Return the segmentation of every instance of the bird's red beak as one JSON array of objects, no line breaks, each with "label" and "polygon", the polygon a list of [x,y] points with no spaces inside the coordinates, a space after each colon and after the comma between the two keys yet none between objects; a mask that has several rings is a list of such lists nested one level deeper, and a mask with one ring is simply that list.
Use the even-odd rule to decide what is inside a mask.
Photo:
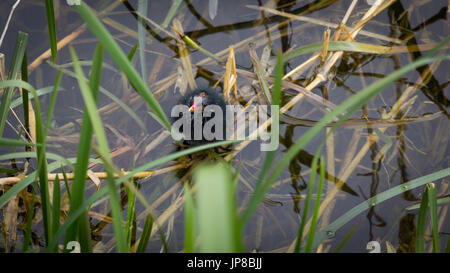
[{"label": "bird's red beak", "polygon": [[190,112],[194,112],[197,107],[197,105],[195,101],[189,109]]}]

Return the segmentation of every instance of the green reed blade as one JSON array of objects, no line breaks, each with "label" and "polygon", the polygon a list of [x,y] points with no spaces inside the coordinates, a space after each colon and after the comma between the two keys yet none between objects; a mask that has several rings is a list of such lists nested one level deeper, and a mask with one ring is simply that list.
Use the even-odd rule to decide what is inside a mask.
[{"label": "green reed blade", "polygon": [[[52,213],[52,233],[56,233],[59,228],[60,224],[60,202],[61,198],[60,183],[59,178],[57,175],[56,177],[53,184],[53,192]],[[54,248],[56,249],[53,249],[53,252],[58,252],[58,248]]]},{"label": "green reed blade", "polygon": [[218,9],[218,0],[209,0],[208,11],[209,9],[209,15],[212,21],[216,17]]},{"label": "green reed blade", "polygon": [[[26,49],[28,34],[20,31],[19,30],[18,34],[11,63],[11,67],[8,74],[8,80],[14,80],[18,79],[18,76],[22,66],[23,59]],[[3,136],[3,133],[11,102],[13,94],[14,87],[7,87],[4,91],[2,95],[0,106],[0,136]]]},{"label": "green reed blade", "polygon": [[[171,2],[173,3],[172,4],[162,24],[161,25],[162,28],[167,28],[170,22],[176,14],[178,12],[180,5],[184,2],[181,0],[175,0]],[[155,33],[159,33],[159,29],[155,29]]]},{"label": "green reed blade", "polygon": [[34,216],[34,207],[36,195],[34,187],[32,187],[32,197],[31,201],[30,206],[27,211],[28,213],[27,217],[27,221],[25,233],[24,238],[22,252],[25,253],[27,252],[31,241],[31,232],[32,224]]},{"label": "green reed blade", "polygon": [[235,232],[234,227],[236,211],[233,197],[229,166],[225,165],[227,163],[212,164],[200,165],[194,170],[193,177],[194,184],[197,186],[196,197],[196,209],[198,220],[198,227],[197,231],[200,237],[200,241],[197,252],[236,252],[236,245],[234,244]]},{"label": "green reed blade", "polygon": [[126,187],[127,199],[128,199],[126,223],[125,232],[126,230],[126,238],[128,247],[131,247],[132,239],[133,235],[133,231],[135,231],[136,211],[135,206],[136,198],[133,192],[127,188]]},{"label": "green reed blade", "polygon": [[[24,119],[24,124],[25,128],[29,133],[29,100],[28,91],[25,90],[22,94],[21,98],[17,100],[21,99],[23,107]],[[27,53],[25,50],[22,62],[21,73],[21,77],[23,81],[28,82],[28,68]],[[13,109],[13,105],[14,101],[10,105]]]},{"label": "green reed blade", "polygon": [[62,76],[62,70],[59,70],[57,75],[56,78],[55,82],[53,86],[52,94],[50,100],[50,102],[48,108],[47,118],[45,132],[44,134],[46,138],[47,136],[53,114],[54,108],[56,101],[58,91]]},{"label": "green reed blade", "polygon": [[299,229],[295,248],[294,252],[299,253],[303,237],[304,230],[309,212],[309,208],[311,201],[313,191],[315,186],[316,178],[316,174],[318,159],[319,152],[316,152],[312,161],[311,166],[310,180],[309,180],[307,196],[305,202],[303,210],[303,212]]},{"label": "green reed blade", "polygon": [[68,194],[69,204],[71,201],[71,191],[68,180],[67,175],[65,169],[63,165],[60,166],[63,177],[64,183],[66,188],[67,196]]},{"label": "green reed blade", "polygon": [[196,237],[195,224],[196,219],[195,218],[195,210],[193,198],[189,188],[188,183],[184,183],[184,190],[184,218],[185,221],[184,226],[184,253],[195,253],[195,241]]},{"label": "green reed blade", "polygon": [[356,227],[352,227],[352,228],[347,234],[342,241],[337,247],[334,251],[334,253],[339,253],[340,251],[352,235],[356,229]]},{"label": "green reed blade", "polygon": [[132,61],[137,50],[139,44],[137,42],[130,51],[128,55],[127,56],[128,60],[131,61]]},{"label": "green reed blade", "polygon": [[[14,109],[15,108],[20,105],[22,105],[23,109],[27,111],[26,113],[28,113],[28,106],[26,107],[22,104],[24,104],[24,100],[23,96],[22,97],[16,99],[11,102],[10,107]],[[40,97],[44,95],[52,93],[54,88],[53,86],[49,86],[39,89],[35,90],[39,98]],[[58,92],[61,91],[65,91],[67,90],[60,86],[58,90]],[[26,99],[27,103],[28,105],[28,94]],[[23,92],[23,94],[24,95],[28,92]]]},{"label": "green reed blade", "polygon": [[[325,169],[324,160],[321,156],[320,165],[319,182],[317,190],[316,198],[312,216],[312,218],[306,245],[305,248],[305,253],[310,253],[312,250],[312,246],[314,238],[318,216],[319,209],[320,205],[322,191],[324,179],[325,179]],[[318,158],[319,154],[317,154]]]},{"label": "green reed blade", "polygon": [[426,186],[423,192],[423,193],[419,211],[418,220],[416,231],[416,250],[415,248],[416,253],[423,253],[424,251],[424,240],[426,225],[427,214],[428,204],[428,189]]},{"label": "green reed blade", "polygon": [[[450,196],[446,196],[446,197],[437,198],[437,206],[448,205],[450,204]],[[412,210],[419,209],[420,205],[420,203],[419,204],[415,204],[407,207],[403,210],[411,211]]]},{"label": "green reed blade", "polygon": [[428,201],[428,205],[430,210],[431,222],[433,241],[433,252],[438,254],[439,250],[438,242],[439,236],[438,225],[437,208],[437,204],[436,187],[434,183],[430,183],[426,185],[427,189]]},{"label": "green reed blade", "polygon": [[153,218],[150,216],[152,215],[147,215],[146,220],[144,226],[143,232],[142,232],[140,241],[138,246],[137,253],[144,253],[147,247],[150,236],[153,226]]},{"label": "green reed blade", "polygon": [[52,225],[49,195],[48,181],[47,176],[47,163],[45,147],[46,145],[46,136],[43,129],[43,125],[41,115],[40,105],[38,97],[36,91],[33,86],[25,82],[15,80],[2,82],[1,81],[0,86],[3,84],[16,86],[18,87],[22,87],[33,94],[35,107],[36,141],[40,145],[36,147],[37,169],[39,180],[39,184],[41,199],[41,204],[44,228],[45,243],[48,244],[51,239],[52,233],[51,229]]},{"label": "green reed blade", "polygon": [[[75,71],[78,76],[78,81],[85,104],[86,109],[94,130],[99,147],[99,151],[101,154],[103,161],[112,162],[109,151],[108,143],[104,129],[97,109],[95,100],[92,93],[91,88],[83,79],[84,79],[83,71],[78,63],[78,58],[73,48],[70,48],[70,51]],[[107,175],[107,187],[109,194],[109,200],[111,207],[115,238],[117,246],[117,251],[122,253],[125,252],[129,252],[129,248],[127,247],[125,234],[122,225],[122,217],[120,203],[114,179],[114,175],[113,171],[108,164],[104,164]]]},{"label": "green reed blade", "polygon": [[[69,215],[80,206],[80,205],[84,200],[86,180],[86,176],[88,165],[88,160],[91,150],[91,144],[93,133],[93,128],[91,120],[90,121],[87,108],[86,105],[83,112],[83,116],[77,155],[77,162],[74,173],[74,179],[72,189],[72,197],[70,205]],[[83,252],[91,252],[92,248],[92,243],[90,237],[90,229],[86,222],[87,222],[87,211],[80,218],[66,234],[65,245],[70,241],[74,241],[79,235],[81,250]],[[102,46],[98,44],[94,53],[90,76],[89,83],[95,105],[97,104],[99,87],[100,85],[103,60],[103,51]]]},{"label": "green reed blade", "polygon": [[41,144],[37,144],[23,141],[12,139],[11,139],[0,137],[0,146],[42,146]]},{"label": "green reed blade", "polygon": [[57,55],[57,49],[55,20],[54,13],[53,0],[45,0],[46,15],[48,28],[50,44],[51,53],[52,57],[52,62],[55,63]]},{"label": "green reed blade", "polygon": [[[389,47],[376,45],[365,43],[356,42],[338,41],[328,41],[328,51],[339,51],[356,52],[372,54],[390,54],[393,48]],[[286,62],[303,55],[316,52],[320,52],[323,46],[323,42],[320,42],[307,45],[287,51],[283,56],[283,61]]]},{"label": "green reed blade", "polygon": [[[132,244],[132,240],[135,236],[136,226],[136,209],[135,205],[136,201],[136,196],[132,190],[126,185],[125,186],[127,197],[127,204],[128,202],[127,208],[126,229],[125,227],[126,232],[127,244],[131,249]],[[135,165],[135,161],[133,161],[133,164],[132,169],[134,169]],[[133,177],[130,182],[132,185],[134,181]]]},{"label": "green reed blade", "polygon": [[147,77],[146,65],[147,65],[145,54],[146,42],[145,42],[147,30],[146,31],[144,19],[141,16],[147,16],[148,2],[145,0],[138,0],[138,11],[140,15],[142,15],[138,17],[137,29],[138,27],[138,34],[139,52],[139,56],[141,71],[141,75],[144,82]]}]

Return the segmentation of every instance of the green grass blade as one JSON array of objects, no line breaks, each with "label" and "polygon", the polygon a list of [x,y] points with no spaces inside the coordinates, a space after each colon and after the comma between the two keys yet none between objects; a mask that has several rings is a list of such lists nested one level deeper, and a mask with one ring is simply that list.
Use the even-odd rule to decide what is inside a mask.
[{"label": "green grass blade", "polygon": [[[126,189],[127,196],[128,202],[127,208],[126,231],[127,245],[131,248],[133,233],[135,233],[136,229],[136,211],[135,207],[136,197],[134,193],[130,188],[125,185]],[[131,179],[130,183],[134,183],[133,182],[134,179]],[[135,162],[133,162],[133,169],[135,165]]]},{"label": "green grass blade", "polygon": [[[372,54],[391,54],[392,50],[392,47],[381,46],[372,44],[356,42],[338,41],[329,41],[327,51],[337,51],[356,52]],[[323,46],[323,42],[320,42],[307,45],[287,51],[283,56],[283,61],[286,62],[303,55],[316,52],[320,52]]]},{"label": "green grass blade", "polygon": [[195,241],[196,237],[195,224],[195,210],[193,198],[189,188],[188,183],[184,183],[184,197],[185,201],[184,212],[184,217],[185,221],[184,226],[184,253],[195,253]]},{"label": "green grass blade", "polygon": [[113,171],[110,167],[112,161],[110,156],[108,144],[106,136],[96,105],[91,89],[83,79],[84,77],[83,72],[78,63],[78,59],[74,50],[70,49],[75,71],[78,76],[78,80],[89,118],[92,124],[97,140],[99,147],[99,151],[102,158],[101,159],[109,163],[104,165],[107,175],[107,186],[109,194],[109,200],[111,207],[115,238],[118,252],[129,252],[126,242],[126,237],[122,225],[122,216],[119,198],[114,180],[114,175]]},{"label": "green grass blade", "polygon": [[140,15],[142,15],[138,17],[138,26],[137,24],[138,32],[139,54],[140,63],[141,69],[141,75],[144,82],[147,77],[146,65],[147,65],[145,54],[146,42],[145,42],[147,30],[145,28],[145,24],[144,20],[141,16],[147,16],[148,2],[145,0],[139,0],[138,3],[138,11]]},{"label": "green grass blade", "polygon": [[41,205],[43,218],[44,230],[45,242],[47,245],[50,241],[53,233],[51,229],[52,227],[52,219],[49,196],[48,180],[47,173],[48,175],[47,166],[46,151],[45,147],[46,139],[46,135],[43,128],[43,124],[42,120],[39,100],[35,89],[30,85],[26,83],[21,81],[16,81],[24,84],[27,88],[25,89],[31,92],[34,98],[35,109],[36,137],[36,142],[40,144],[40,145],[36,147],[37,169],[39,180],[39,185],[41,200]]},{"label": "green grass blade", "polygon": [[54,13],[53,0],[45,0],[46,13],[48,29],[49,34],[50,46],[52,58],[52,62],[55,63],[57,55],[57,48],[56,35],[55,20]]},{"label": "green grass blade", "polygon": [[[242,237],[242,233],[241,222],[238,213],[238,211],[236,211],[234,216],[236,220],[233,229],[235,233],[234,234],[234,243],[236,247],[236,252],[244,252],[244,245]],[[236,194],[237,185],[239,180],[240,174],[242,168],[242,164],[240,164],[237,169],[236,169],[231,182],[231,191],[233,199],[234,204],[236,204],[237,203]]]},{"label": "green grass blade", "polygon": [[[49,86],[47,87],[46,87],[39,89],[36,90],[37,95],[40,97],[42,96],[53,92],[53,86]],[[10,107],[13,108],[18,107],[16,106],[22,105],[23,109],[25,109],[23,106],[24,101],[23,96],[21,97],[16,99],[12,101]],[[65,89],[60,86],[58,91],[66,91]],[[27,94],[27,96],[27,103],[29,99]],[[27,113],[28,113],[28,106],[26,109]],[[22,93],[25,94],[26,92]]]},{"label": "green grass blade", "polygon": [[323,156],[320,161],[320,174],[316,197],[315,204],[312,217],[311,224],[306,245],[305,250],[306,253],[310,253],[312,250],[312,246],[314,238],[318,216],[321,198],[323,184],[325,176],[325,168]]},{"label": "green grass blade", "polygon": [[154,112],[163,122],[166,127],[170,131],[171,126],[167,117],[159,104],[155,99],[145,83],[133,67],[119,46],[111,35],[97,17],[83,1],[80,5],[74,6],[89,28],[100,41],[106,50],[127,77],[130,82]]},{"label": "green grass blade", "polygon": [[[14,49],[13,57],[11,63],[11,67],[8,74],[8,80],[14,80],[18,79],[19,72],[22,66],[23,59],[26,49],[28,34],[23,32],[19,31]],[[1,101],[0,106],[0,137],[3,136],[3,133],[11,102],[13,94],[14,89],[13,87],[9,87],[4,90]]]},{"label": "green grass blade", "polygon": [[153,217],[152,219],[151,215],[147,215],[140,241],[138,246],[137,253],[144,253],[147,247],[150,236],[152,230],[153,224]]},{"label": "green grass blade", "polygon": [[445,253],[450,253],[450,237],[447,242],[447,247],[446,245]]},{"label": "green grass blade", "polygon": [[19,140],[11,139],[0,137],[0,146],[43,146],[40,144],[38,144],[21,141]]},{"label": "green grass blade", "polygon": [[194,182],[197,187],[196,198],[197,203],[198,231],[200,238],[200,242],[197,252],[236,252],[236,247],[234,244],[235,232],[234,228],[235,218],[235,207],[232,189],[229,167],[223,163],[213,164],[201,165],[194,170],[193,177]]},{"label": "green grass blade", "polygon": [[28,209],[28,215],[27,219],[26,230],[24,236],[24,240],[23,245],[22,252],[25,253],[27,252],[31,241],[31,232],[32,224],[34,216],[34,207],[36,195],[34,187],[32,187],[32,197],[30,206]]},{"label": "green grass blade", "polygon": [[[72,192],[71,207],[70,205],[69,215],[79,207],[84,200],[86,180],[86,176],[89,158],[91,150],[91,144],[93,133],[93,128],[91,120],[89,118],[87,107],[85,107],[83,115],[82,127],[81,128],[77,156],[77,164],[75,168]],[[70,241],[74,241],[79,235],[81,250],[83,252],[91,252],[92,248],[92,245],[89,226],[86,224],[87,216],[85,212],[67,233],[65,241],[66,245]],[[100,86],[102,68],[103,58],[103,52],[102,47],[99,43],[94,53],[89,82],[95,106],[97,103],[99,86]],[[84,238],[82,241],[80,237]]]},{"label": "green grass blade", "polygon": [[48,108],[47,119],[45,131],[44,135],[46,139],[48,132],[53,114],[55,104],[58,91],[62,76],[62,72],[63,71],[59,70],[54,84],[52,93],[50,101]]},{"label": "green grass blade", "polygon": [[61,165],[61,171],[63,175],[64,182],[66,189],[69,200],[70,203],[71,200],[71,191],[68,181],[67,175],[65,169],[63,165]]},{"label": "green grass blade", "polygon": [[212,21],[216,17],[218,9],[218,0],[209,0],[209,6],[208,4],[209,15]]},{"label": "green grass blade", "polygon": [[135,204],[136,198],[133,192],[127,188],[126,189],[128,201],[127,209],[126,228],[125,227],[127,243],[128,247],[131,247],[133,232],[135,229],[136,212],[135,208]]},{"label": "green grass blade", "polygon": [[421,203],[419,211],[418,220],[416,231],[416,253],[423,253],[424,251],[424,245],[425,245],[424,241],[426,225],[427,214],[428,204],[428,187],[425,187],[422,197]]},{"label": "green grass blade", "polygon": [[[437,206],[448,205],[450,204],[450,196],[445,196],[447,197],[442,197],[437,199]],[[420,205],[420,203],[419,204],[415,204],[407,207],[404,209],[408,211],[412,210],[419,209]]]},{"label": "green grass blade", "polygon": [[139,44],[137,42],[137,45],[136,43],[130,51],[127,57],[128,59],[128,60],[132,61],[132,59],[133,59]]},{"label": "green grass blade", "polygon": [[439,240],[438,227],[437,206],[436,187],[434,183],[430,183],[426,185],[427,189],[428,199],[428,204],[430,211],[433,241],[433,252],[438,254],[439,250],[438,242]]},{"label": "green grass blade", "polygon": [[352,235],[356,229],[357,228],[353,227],[344,238],[342,241],[337,247],[334,251],[334,253],[339,253],[343,247]]},{"label": "green grass blade", "polygon": [[[28,92],[26,89],[22,94],[21,98],[23,107],[24,119],[24,125],[27,131],[29,132],[29,99]],[[21,77],[23,81],[28,82],[28,68],[27,53],[25,50],[22,62],[21,73]],[[11,103],[10,107],[14,107],[11,105],[14,103]]]},{"label": "green grass blade", "polygon": [[[53,190],[52,219],[52,232],[55,233],[59,229],[60,223],[60,199],[61,195],[59,194],[61,193],[60,188],[60,183],[59,178],[57,175],[56,177],[53,184]],[[54,249],[53,248],[53,252],[58,252],[58,248]]]},{"label": "green grass blade", "polygon": [[[181,5],[183,1],[181,0],[175,0],[171,2],[173,3],[172,4],[162,24],[161,25],[162,28],[167,28],[169,24],[178,11],[180,6]],[[159,33],[159,29],[155,29],[155,33]]]},{"label": "green grass blade", "polygon": [[311,202],[312,194],[315,186],[316,178],[316,174],[318,159],[318,153],[316,153],[312,161],[311,166],[310,180],[308,185],[308,189],[307,196],[306,198],[300,225],[298,233],[297,238],[296,244],[294,252],[299,253],[303,237],[304,229],[307,219],[309,211],[309,207]]}]

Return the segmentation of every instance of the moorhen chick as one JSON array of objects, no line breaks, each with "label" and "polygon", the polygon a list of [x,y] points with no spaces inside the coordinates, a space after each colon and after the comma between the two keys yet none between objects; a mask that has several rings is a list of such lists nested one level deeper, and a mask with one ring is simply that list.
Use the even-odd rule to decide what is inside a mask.
[{"label": "moorhen chick", "polygon": [[[190,137],[184,133],[183,125],[180,129],[180,133],[182,133],[184,137],[184,144],[191,146],[195,146],[213,142],[225,140],[226,130],[226,104],[222,92],[218,89],[213,89],[209,87],[204,88],[199,88],[193,91],[188,92],[179,100],[178,104],[182,104],[189,107],[190,123],[191,130],[190,131]],[[203,132],[204,127],[207,122],[215,117],[216,113],[214,112],[207,115],[203,115],[205,108],[210,105],[217,105],[222,111],[222,117],[211,129],[211,133],[216,133],[216,126],[222,126],[222,133],[218,132],[215,134],[214,138],[208,140]],[[194,122],[195,114],[201,114],[201,124],[202,132],[201,139],[195,139],[194,136],[195,123]],[[172,118],[172,123],[179,119],[179,117]]]}]

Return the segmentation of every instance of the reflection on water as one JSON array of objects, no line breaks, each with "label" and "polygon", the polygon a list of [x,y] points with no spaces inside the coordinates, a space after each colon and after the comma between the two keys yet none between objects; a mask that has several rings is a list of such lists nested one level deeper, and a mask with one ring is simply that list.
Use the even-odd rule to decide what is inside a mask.
[{"label": "reflection on water", "polygon": [[[448,71],[442,63],[438,66],[424,66],[406,74],[351,117],[358,122],[337,129],[324,154],[328,158],[325,191],[325,199],[339,181],[345,183],[341,191],[328,204],[319,223],[323,227],[359,203],[389,188],[449,166],[450,161],[448,141],[450,137]],[[278,11],[316,19],[338,25],[347,11],[349,1],[219,1],[218,15],[213,20],[209,17],[207,1],[186,1],[181,4],[175,18],[180,21],[186,34],[206,49],[225,59],[229,45],[234,45],[237,68],[253,71],[248,51],[249,42],[255,44],[258,56],[263,55],[264,47],[272,60],[278,48],[284,52],[305,45],[321,41],[326,27],[302,20],[288,20],[285,16],[269,12],[269,8]],[[107,132],[115,164],[126,170],[144,163],[172,152],[180,148],[151,116],[148,108],[126,81],[109,56],[105,55],[99,107]],[[310,175],[313,155],[325,136],[325,131],[296,156],[268,194],[267,199],[258,209],[245,232],[247,251],[286,251],[296,237]],[[386,242],[393,245],[399,253],[414,251],[417,211],[405,215],[402,209],[420,200],[422,189],[417,189],[382,203],[360,215],[337,232],[322,250],[333,251],[351,230],[356,229],[342,250],[346,252],[365,252],[367,242],[375,240],[382,242],[381,250],[386,252]],[[436,43],[448,36],[447,1],[397,1],[365,26],[363,30],[383,36],[358,35],[356,41],[391,46]],[[149,1],[147,17],[153,22],[143,20],[146,33],[145,46],[145,79],[167,114],[188,86],[179,73],[183,68],[170,26],[163,31],[152,23],[162,24],[172,1]],[[363,54],[359,53],[345,54],[332,70],[328,79],[312,91],[336,105],[365,87],[420,57],[424,52],[415,51],[389,55]],[[83,105],[76,80],[65,72],[48,141],[59,146],[48,150],[68,158],[76,155]],[[28,57],[30,63],[49,47],[46,27],[44,3],[23,2],[16,11],[0,51],[10,59],[17,30],[30,33]],[[178,160],[172,169],[162,169],[158,175],[138,182],[139,188],[159,214],[163,212],[181,195],[180,181],[189,180],[189,167],[209,156],[198,154]],[[102,20],[126,54],[138,41],[137,26],[138,22],[137,1],[86,1],[100,13]],[[76,12],[62,1],[56,1],[58,40],[77,31],[78,36],[70,42],[81,60],[91,60],[97,41],[84,26]],[[287,113],[297,118],[296,123],[285,121],[280,125],[280,144],[277,154],[279,158],[311,125],[297,120],[315,122],[323,116],[325,108],[304,99]],[[257,140],[233,157],[233,166],[243,166],[238,191],[239,204],[246,205],[264,159]],[[114,245],[109,206],[103,203],[93,209],[90,220],[97,251],[111,251]],[[190,55],[196,80],[212,86],[219,80],[225,69],[199,51],[191,50]],[[402,94],[413,86],[417,88],[411,97],[410,106],[399,112],[396,118],[411,118],[411,122],[379,127],[365,121],[382,119],[384,113],[389,112]],[[169,250],[174,253],[183,249],[183,213],[178,209],[161,229],[166,233]],[[44,62],[30,70],[30,83],[38,89],[52,85],[56,75],[56,67]],[[239,102],[243,105],[255,98],[251,78],[238,73]],[[318,66],[317,61],[315,65],[296,75],[292,82],[304,87],[312,81]],[[370,6],[360,0],[346,25],[351,27]],[[372,144],[362,153],[369,138],[379,132],[383,128],[383,133],[390,141],[390,145],[380,140]],[[308,59],[308,54],[285,63],[285,71],[289,72]],[[12,0],[0,3],[0,25],[4,25]],[[137,202],[137,234],[142,231],[145,218],[142,206]],[[59,51],[57,65],[70,63],[68,46]],[[148,251],[160,252],[161,244],[159,236],[153,236]],[[438,210],[442,226],[448,226],[447,208]],[[448,194],[448,181],[438,184],[438,195]],[[282,95],[284,104],[293,98],[297,91],[288,90]],[[42,230],[36,228],[33,239],[42,242]],[[127,194],[122,190],[122,209],[127,208]],[[136,55],[133,62],[140,72],[140,58]],[[45,108],[49,101],[49,95],[40,98]],[[15,134],[10,127],[5,136],[10,137]],[[95,184],[90,184],[89,193],[95,191]],[[420,75],[427,78],[418,86]],[[85,65],[85,74],[90,70],[88,61]],[[349,164],[360,156],[354,167]],[[250,8],[248,4],[268,9]],[[23,162],[17,162],[19,169],[23,168]],[[94,171],[102,169],[98,166],[92,166]],[[427,114],[437,114],[427,120]],[[13,127],[18,123],[10,118]]]}]

